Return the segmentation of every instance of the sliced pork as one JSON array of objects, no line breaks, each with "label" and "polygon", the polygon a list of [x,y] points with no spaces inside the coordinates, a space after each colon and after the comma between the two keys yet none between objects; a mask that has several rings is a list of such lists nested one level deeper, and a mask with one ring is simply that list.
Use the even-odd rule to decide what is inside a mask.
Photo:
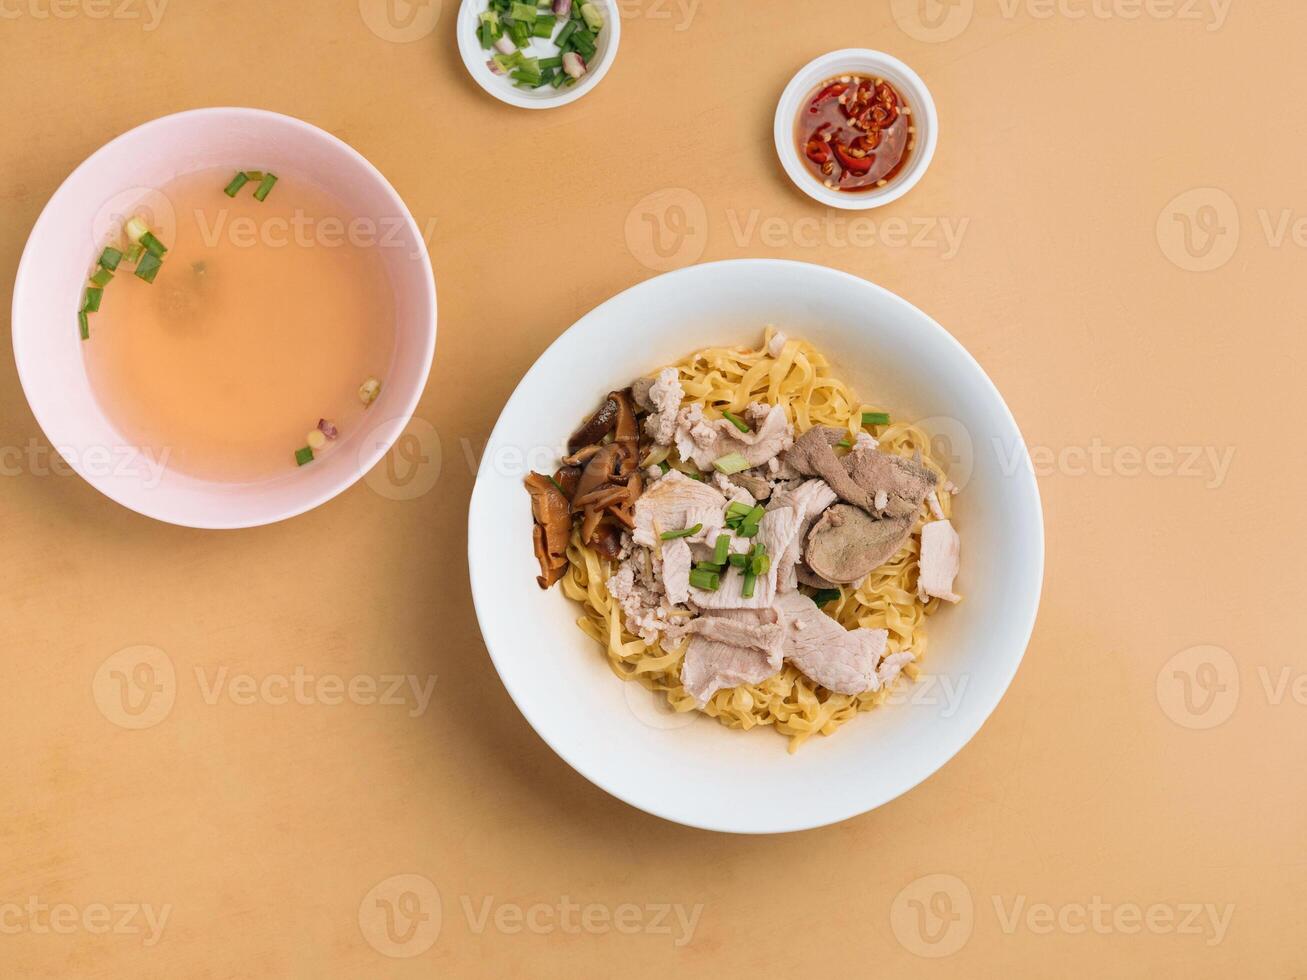
[{"label": "sliced pork", "polygon": [[[665,532],[684,529],[703,522],[703,518],[712,515],[720,528],[727,500],[720,490],[710,484],[692,479],[675,470],[671,470],[646,488],[635,504],[633,535],[637,544],[656,549],[660,543],[660,535]],[[687,520],[693,514],[696,520]]]},{"label": "sliced pork", "polygon": [[926,523],[922,528],[918,581],[918,595],[923,600],[932,596],[951,602],[958,602],[961,598],[953,592],[953,584],[960,567],[960,538],[949,520],[940,520]]},{"label": "sliced pork", "polygon": [[719,689],[761,683],[779,672],[782,663],[784,632],[781,626],[756,612],[745,610],[730,610],[692,620],[693,630],[682,667],[681,682],[702,708]]},{"label": "sliced pork", "polygon": [[823,613],[810,598],[798,592],[788,592],[778,597],[777,606],[785,626],[784,658],[811,680],[831,691],[850,695],[878,690],[882,684],[876,671],[887,645],[888,633],[885,629],[872,630],[863,628],[848,631],[837,621]]},{"label": "sliced pork", "polygon": [[797,570],[802,561],[804,543],[811,528],[823,512],[839,498],[823,480],[806,480],[797,487],[787,491],[777,491],[772,505],[787,502],[798,511],[800,523],[797,531],[778,560],[778,587],[782,590],[793,590],[798,584]]},{"label": "sliced pork", "polygon": [[690,594],[689,576],[693,562],[690,546],[683,537],[662,543],[661,554],[661,573],[663,585],[669,601],[676,605],[682,605],[688,602]]},{"label": "sliced pork", "polygon": [[682,459],[693,462],[704,472],[710,471],[714,461],[736,452],[744,457],[752,469],[764,465],[794,444],[792,428],[781,407],[753,403],[746,410],[746,418],[752,426],[749,432],[741,432],[729,419],[708,420],[698,404],[683,407],[678,417],[674,442]]},{"label": "sliced pork", "polygon": [[[799,532],[801,519],[799,512],[791,504],[773,502],[760,521],[758,534],[752,541],[762,546],[771,560],[768,571],[756,578],[754,593],[751,597],[743,597],[744,574],[740,569],[730,566],[721,574],[719,588],[712,592],[691,587],[691,598],[696,605],[705,610],[744,609],[764,609],[773,605],[778,591],[779,556],[783,555]],[[732,541],[741,541],[747,550],[749,539],[736,538]]]}]

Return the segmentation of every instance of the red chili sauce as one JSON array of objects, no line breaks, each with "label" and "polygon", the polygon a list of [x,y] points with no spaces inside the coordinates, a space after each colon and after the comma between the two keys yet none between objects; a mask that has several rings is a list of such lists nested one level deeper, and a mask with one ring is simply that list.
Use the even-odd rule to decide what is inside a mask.
[{"label": "red chili sauce", "polygon": [[916,140],[910,109],[898,91],[884,79],[861,75],[844,75],[827,81],[814,90],[801,109],[796,129],[799,151],[811,173],[828,186],[846,192],[865,192],[884,186],[904,169]]}]

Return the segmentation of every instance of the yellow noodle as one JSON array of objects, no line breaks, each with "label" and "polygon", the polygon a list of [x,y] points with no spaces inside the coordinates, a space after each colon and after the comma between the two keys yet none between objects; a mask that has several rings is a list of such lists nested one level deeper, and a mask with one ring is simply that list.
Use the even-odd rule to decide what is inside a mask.
[{"label": "yellow noodle", "polygon": [[[782,406],[798,434],[816,425],[834,426],[854,434],[862,430],[862,412],[883,411],[884,407],[863,403],[833,374],[824,355],[802,340],[787,339],[778,358],[766,352],[775,329],[768,328],[761,349],[713,348],[698,352],[675,364],[688,401],[702,404],[708,417],[717,418],[723,409],[739,414],[752,401]],[[611,599],[605,584],[613,570],[611,563],[581,543],[575,530],[568,551],[569,567],[562,581],[565,594],[583,607],[580,628],[604,647],[611,670],[625,680],[636,680],[662,698],[678,713],[698,710],[678,679],[687,639],[671,654],[623,629],[621,608]],[[887,699],[890,689],[856,695],[836,694],[810,681],[787,662],[780,673],[760,683],[718,691],[702,710],[728,727],[745,730],[765,725],[788,737],[791,753],[813,734],[830,735],[859,712],[869,710]],[[914,680],[927,648],[925,618],[939,607],[940,600],[919,601],[916,591],[921,526],[932,517],[927,503],[906,546],[891,561],[872,572],[854,592],[824,608],[848,629],[863,627],[888,630],[887,654],[911,649],[917,658],[903,672]],[[932,455],[929,436],[912,425],[896,422],[881,429],[878,439],[881,450],[910,458],[918,454],[943,482],[946,474]],[[937,494],[946,517],[951,512],[951,495],[942,491]]]}]

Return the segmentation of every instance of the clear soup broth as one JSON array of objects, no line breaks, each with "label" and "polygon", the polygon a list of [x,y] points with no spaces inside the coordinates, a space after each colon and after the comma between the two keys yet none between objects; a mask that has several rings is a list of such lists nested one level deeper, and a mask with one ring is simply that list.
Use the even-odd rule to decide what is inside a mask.
[{"label": "clear soup broth", "polygon": [[340,437],[316,452],[318,457],[336,450],[362,425],[366,409],[358,388],[369,377],[385,380],[394,350],[393,294],[375,236],[356,233],[352,217],[324,190],[284,173],[264,202],[255,199],[250,185],[231,198],[224,193],[235,169],[192,172],[161,188],[175,213],[176,229],[153,229],[168,250],[153,284],[137,279],[125,264],[106,288],[83,352],[92,390],[127,444],[150,450],[171,469],[205,479],[245,484],[295,472],[297,452],[322,418],[335,425]]}]

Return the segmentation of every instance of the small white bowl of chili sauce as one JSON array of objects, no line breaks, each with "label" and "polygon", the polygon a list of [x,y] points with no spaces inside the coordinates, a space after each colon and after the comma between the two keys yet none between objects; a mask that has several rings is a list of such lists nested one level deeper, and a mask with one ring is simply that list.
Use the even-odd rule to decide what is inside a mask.
[{"label": "small white bowl of chili sauce", "polygon": [[811,62],[794,77],[781,97],[775,120],[775,142],[782,165],[795,184],[812,198],[831,207],[858,211],[884,205],[906,194],[924,176],[934,154],[938,133],[938,119],[934,102],[924,82],[910,67],[892,56],[869,49],[848,49],[830,53]]}]

